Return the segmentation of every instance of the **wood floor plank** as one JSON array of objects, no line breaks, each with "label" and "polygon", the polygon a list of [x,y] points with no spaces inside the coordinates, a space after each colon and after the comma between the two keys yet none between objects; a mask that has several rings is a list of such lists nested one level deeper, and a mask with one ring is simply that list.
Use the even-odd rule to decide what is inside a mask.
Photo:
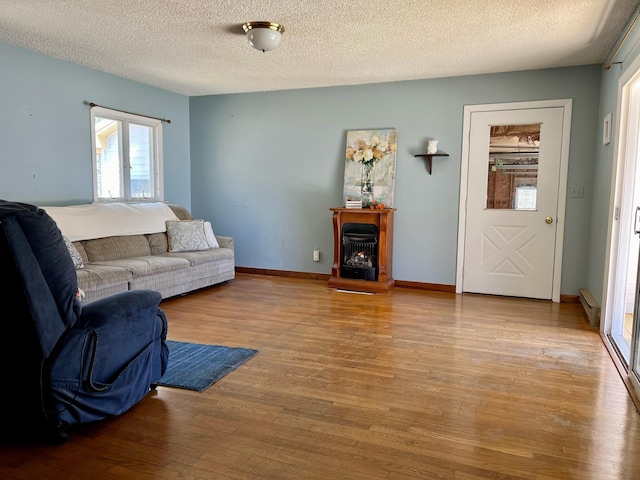
[{"label": "wood floor plank", "polygon": [[366,295],[329,290],[325,281],[241,274],[230,283],[163,301],[172,340],[259,349],[260,353],[202,393],[161,387],[119,417],[89,425],[71,435],[69,443],[59,446],[29,444],[0,446],[0,478],[5,479],[351,479],[549,480],[554,479],[634,480],[640,478],[640,417],[597,331],[586,320],[579,305],[520,299],[397,288],[388,294]]}]

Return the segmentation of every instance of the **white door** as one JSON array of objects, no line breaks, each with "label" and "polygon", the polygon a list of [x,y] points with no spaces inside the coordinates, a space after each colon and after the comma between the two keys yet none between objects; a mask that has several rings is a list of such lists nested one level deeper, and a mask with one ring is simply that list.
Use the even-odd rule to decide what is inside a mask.
[{"label": "white door", "polygon": [[[554,296],[554,279],[560,279],[554,274],[557,263],[558,228],[560,191],[566,192],[566,184],[561,188],[563,149],[563,135],[565,126],[565,107],[555,107],[471,112],[470,118],[466,206],[464,232],[462,291],[467,292],[559,300],[559,294]],[[514,135],[508,132],[521,132]]]}]

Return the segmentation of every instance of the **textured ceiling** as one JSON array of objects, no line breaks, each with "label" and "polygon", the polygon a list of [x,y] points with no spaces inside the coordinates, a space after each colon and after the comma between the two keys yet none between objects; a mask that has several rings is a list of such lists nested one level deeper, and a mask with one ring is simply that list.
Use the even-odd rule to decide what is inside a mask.
[{"label": "textured ceiling", "polygon": [[[360,84],[603,63],[640,0],[289,0],[0,0],[0,41],[12,44],[163,89],[191,96]],[[281,23],[285,28],[280,48],[264,53],[249,47],[241,27],[246,21],[271,21]]]}]

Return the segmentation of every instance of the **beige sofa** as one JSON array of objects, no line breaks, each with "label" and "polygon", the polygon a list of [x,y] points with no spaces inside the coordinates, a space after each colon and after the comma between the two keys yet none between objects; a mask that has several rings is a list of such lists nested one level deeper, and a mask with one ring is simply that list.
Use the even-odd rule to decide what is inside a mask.
[{"label": "beige sofa", "polygon": [[[146,289],[157,290],[165,298],[228,281],[235,277],[234,251],[234,241],[232,237],[216,236],[219,247],[196,251],[170,252],[167,231],[157,232],[108,236],[70,241],[82,258],[82,267],[76,269],[79,287],[85,294],[82,302],[91,302],[126,290]],[[191,214],[181,206],[169,205],[178,220],[191,220]],[[58,207],[50,209],[43,207],[56,221],[56,216],[62,219],[61,210],[68,207]],[[60,227],[64,236],[66,228],[72,231],[71,227]]]}]

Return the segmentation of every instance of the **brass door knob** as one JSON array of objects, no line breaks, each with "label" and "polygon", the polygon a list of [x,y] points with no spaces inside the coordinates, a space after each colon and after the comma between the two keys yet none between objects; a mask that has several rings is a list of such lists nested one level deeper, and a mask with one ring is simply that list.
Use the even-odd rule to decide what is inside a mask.
[{"label": "brass door knob", "polygon": [[548,225],[549,224],[553,223],[553,218],[551,216],[547,216],[545,219],[545,221]]}]

